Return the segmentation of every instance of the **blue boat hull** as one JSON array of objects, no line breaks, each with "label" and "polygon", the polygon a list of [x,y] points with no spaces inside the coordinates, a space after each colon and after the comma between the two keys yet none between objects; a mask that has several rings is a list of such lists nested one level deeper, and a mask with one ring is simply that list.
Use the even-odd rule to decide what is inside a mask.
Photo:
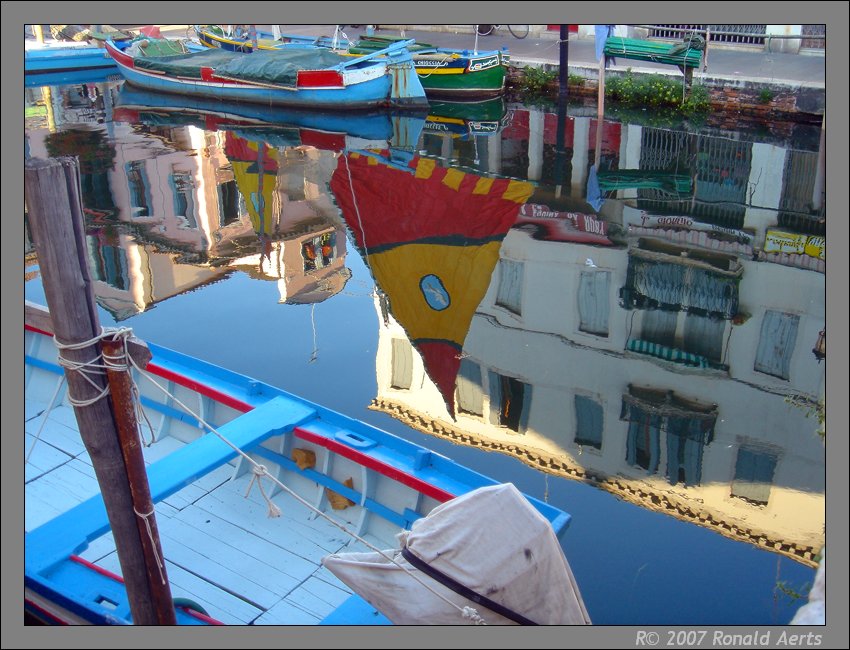
[{"label": "blue boat hull", "polygon": [[[204,428],[194,415],[179,410],[171,398],[154,389],[150,380],[137,379],[142,402],[150,422],[169,420],[169,426],[159,424],[166,440],[182,439],[186,443],[151,463],[147,471],[152,501],[159,503],[236,459],[237,448],[262,460],[270,471],[320,507],[329,508],[325,500],[313,501],[327,489],[348,499],[354,512],[348,519],[383,537],[393,530],[406,529],[439,504],[481,487],[496,485],[494,480],[415,444],[264,383],[171,350],[148,344],[152,357],[145,371],[180,393],[182,400],[197,404],[228,443],[211,434],[202,435]],[[110,530],[105,506],[99,493],[30,530],[25,537],[26,612],[47,623],[132,624],[127,592],[120,577],[105,567],[79,556]],[[64,374],[45,331],[28,325],[26,335],[27,399],[48,397],[45,391]],[[544,502],[526,497],[559,537],[565,533],[571,516]],[[219,621],[176,604],[178,625],[215,624]],[[324,460],[307,467],[298,464],[294,451],[313,450],[315,460]],[[375,624],[374,613],[367,606],[355,623]],[[247,466],[237,464],[234,476],[244,475]],[[354,475],[356,484],[344,480]]]},{"label": "blue boat hull", "polygon": [[26,49],[25,54],[25,75],[100,69],[108,69],[115,70],[116,66],[115,61],[109,56],[104,48],[96,47],[79,47],[45,46],[45,49]]},{"label": "blue boat hull", "polygon": [[[412,84],[408,87],[409,76],[418,84],[412,65],[408,76],[403,72],[397,76],[389,73],[342,87],[302,88],[265,85],[226,81],[208,81],[178,77],[155,73],[133,67],[131,60],[107,42],[107,49],[116,61],[119,70],[129,84],[142,89],[181,95],[191,97],[254,103],[269,106],[320,109],[372,109],[382,107],[418,109],[429,105],[420,84],[418,90]],[[403,66],[407,64],[400,63],[394,65]]]}]

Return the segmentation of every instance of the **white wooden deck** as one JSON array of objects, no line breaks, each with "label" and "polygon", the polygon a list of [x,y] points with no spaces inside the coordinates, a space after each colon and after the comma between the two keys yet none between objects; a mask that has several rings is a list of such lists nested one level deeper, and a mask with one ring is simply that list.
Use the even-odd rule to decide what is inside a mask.
[{"label": "white wooden deck", "polygon": [[[278,493],[273,499],[283,513],[279,518],[268,518],[267,507],[256,486],[244,497],[251,475],[246,474],[232,480],[233,466],[221,467],[156,506],[157,519],[173,597],[187,597],[204,607],[210,616],[227,624],[315,625],[351,594],[351,590],[320,565],[322,556],[341,550],[352,538],[322,518],[310,518],[311,512],[287,493]],[[64,405],[52,410],[26,466],[26,505],[25,524],[27,532],[97,493],[98,487],[92,467],[76,427],[72,409]],[[121,572],[111,535],[107,534],[93,543],[81,556],[117,574]],[[26,453],[30,451],[42,421],[43,404],[26,401]],[[146,461],[150,463],[184,443],[166,437],[145,451]],[[367,536],[370,542],[384,549],[392,545]],[[366,550],[355,542],[349,550]]]}]

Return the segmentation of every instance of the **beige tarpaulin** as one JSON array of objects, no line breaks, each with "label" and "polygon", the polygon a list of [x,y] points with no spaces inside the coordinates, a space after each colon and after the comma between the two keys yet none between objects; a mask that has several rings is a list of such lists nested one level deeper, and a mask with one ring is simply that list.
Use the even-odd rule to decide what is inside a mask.
[{"label": "beige tarpaulin", "polygon": [[[522,495],[511,483],[479,489],[442,504],[398,536],[402,548],[385,551],[397,564],[377,553],[346,553],[329,555],[322,560],[328,569],[393,622],[400,625],[423,624],[448,625],[470,624],[477,621],[463,616],[462,608],[473,607],[485,624],[512,624],[524,618],[541,625],[581,625],[591,623],[569,565],[551,525]],[[412,565],[401,553],[404,546],[417,564],[421,563],[506,609],[517,616],[504,616],[481,604],[481,600],[462,596]],[[413,572],[427,587],[406,573]]]}]

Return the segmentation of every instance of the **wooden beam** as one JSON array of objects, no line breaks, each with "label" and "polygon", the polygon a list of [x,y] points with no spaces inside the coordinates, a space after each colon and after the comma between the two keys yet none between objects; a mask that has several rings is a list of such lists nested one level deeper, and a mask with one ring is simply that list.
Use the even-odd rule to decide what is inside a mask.
[{"label": "wooden beam", "polygon": [[[52,328],[58,341],[75,346],[62,350],[63,359],[72,364],[90,364],[102,357],[98,338],[101,334],[88,262],[78,160],[75,156],[52,159],[29,158],[25,163],[25,198],[47,304],[52,315]],[[156,602],[148,581],[149,568],[157,562],[147,554],[139,532],[139,516],[135,513],[147,514],[143,506],[137,508],[131,491],[111,400],[105,395],[106,379],[102,373],[86,373],[66,367],[68,394],[74,398],[74,411],[80,433],[95,472],[115,542],[133,620],[136,625],[172,624],[174,620],[173,602],[160,607]],[[171,609],[171,620],[160,617],[159,611]]]}]

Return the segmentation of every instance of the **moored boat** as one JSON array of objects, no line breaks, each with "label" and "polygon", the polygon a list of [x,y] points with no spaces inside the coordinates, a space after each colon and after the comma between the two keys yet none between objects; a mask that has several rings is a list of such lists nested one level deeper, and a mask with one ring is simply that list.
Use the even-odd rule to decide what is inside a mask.
[{"label": "moored boat", "polygon": [[[461,495],[468,499],[482,488],[492,497],[497,482],[420,446],[256,380],[149,343],[150,362],[133,364],[132,372],[154,441],[144,449],[149,484],[178,624],[385,624],[397,619],[389,609],[386,615],[355,590],[329,573],[323,562],[331,557],[337,564],[357,558],[349,555],[394,547],[396,534],[408,529],[426,531],[415,523]],[[74,427],[58,351],[50,334],[50,318],[45,309],[28,303],[25,335],[27,450],[25,594],[26,613],[46,623],[129,624],[132,617],[107,516],[89,458]],[[568,513],[529,497],[523,497],[514,489],[497,491],[521,506],[549,547],[547,566],[559,566],[558,578],[536,588],[561,594],[565,604],[560,616],[584,623],[587,615],[565,558],[554,540],[564,535],[570,520]],[[488,534],[499,539],[502,557],[515,555],[528,565],[522,546],[514,546],[499,517],[487,517]],[[414,571],[406,589],[435,591],[429,574]],[[443,606],[457,599],[456,624],[473,622],[462,614],[468,603],[450,594],[439,599]],[[501,616],[478,604],[477,616],[485,622],[502,623]],[[131,358],[140,343],[127,338]]]},{"label": "moored boat", "polygon": [[[499,96],[504,92],[507,69],[510,59],[507,49],[483,51],[436,47],[429,44],[413,42],[409,47],[416,72],[428,97],[459,98],[479,98]],[[335,49],[344,52],[350,56],[360,56],[382,50],[405,39],[401,37],[366,36],[350,43],[340,38],[323,36],[319,37],[271,33],[257,30],[251,33],[243,29],[227,31],[218,25],[195,25],[194,29],[200,43],[208,47],[240,52],[250,52],[255,50],[279,50],[307,44]]]},{"label": "moored boat", "polygon": [[320,47],[305,46],[286,50],[260,50],[248,54],[217,49],[167,56],[146,56],[143,48],[129,47],[124,52],[108,41],[105,48],[115,60],[121,73],[130,84],[145,89],[201,97],[258,103],[273,106],[286,106],[316,109],[370,109],[384,107],[416,110],[427,106],[424,90],[413,70],[410,53],[405,49],[413,41],[402,41],[377,52],[357,57],[346,57]]}]

